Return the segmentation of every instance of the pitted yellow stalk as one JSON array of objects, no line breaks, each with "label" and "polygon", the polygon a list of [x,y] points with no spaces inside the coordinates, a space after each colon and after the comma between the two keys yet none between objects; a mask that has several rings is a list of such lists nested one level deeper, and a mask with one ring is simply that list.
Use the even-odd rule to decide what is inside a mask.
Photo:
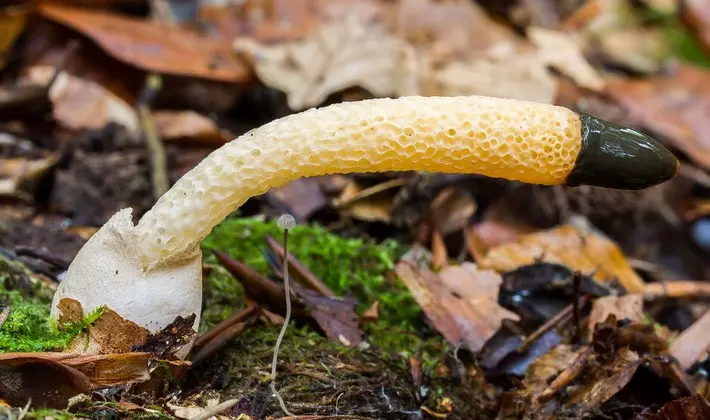
[{"label": "pitted yellow stalk", "polygon": [[539,184],[558,184],[564,182],[574,165],[582,144],[580,117],[569,109],[552,105],[484,97],[407,97],[396,99],[378,99],[337,104],[292,115],[272,122],[245,134],[215,151],[175,184],[137,224],[138,245],[145,268],[177,258],[196,247],[213,228],[249,198],[301,177],[338,173],[419,170],[438,172],[473,173]]}]

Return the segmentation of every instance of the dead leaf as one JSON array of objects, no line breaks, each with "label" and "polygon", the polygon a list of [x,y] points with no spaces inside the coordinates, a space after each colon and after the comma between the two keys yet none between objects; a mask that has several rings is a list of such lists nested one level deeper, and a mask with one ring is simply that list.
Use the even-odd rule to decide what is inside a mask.
[{"label": "dead leaf", "polygon": [[[103,312],[95,322],[90,325],[87,332],[76,337],[67,347],[66,351],[86,355],[93,355],[117,353],[125,353],[131,351],[131,347],[138,344],[144,343],[150,334],[148,330],[130,321],[125,319],[109,308],[105,308]],[[84,313],[79,302],[74,302],[69,306],[60,307],[63,316],[68,316],[63,313],[64,308],[71,308],[69,313],[73,316]],[[65,300],[72,301],[66,298],[61,301],[60,306]]]},{"label": "dead leaf", "polygon": [[310,317],[315,321],[324,332],[329,340],[342,343],[343,345],[351,347],[356,347],[362,343],[362,337],[363,333],[359,327],[359,319],[354,310],[357,304],[357,300],[353,298],[343,298],[322,296],[317,292],[310,289],[307,289],[295,284],[294,289],[309,312]]},{"label": "dead leaf", "polygon": [[435,72],[432,77],[436,85],[436,93],[445,96],[472,95],[480,95],[515,99],[546,103],[552,103],[556,97],[557,83],[547,68],[546,64],[542,61],[535,51],[519,52],[512,46],[500,46],[499,50],[486,56],[477,57],[464,60],[451,61]]},{"label": "dead leaf", "polygon": [[[78,130],[97,130],[105,127],[108,123],[113,122],[122,125],[131,132],[136,133],[139,129],[139,123],[137,115],[132,107],[120,98],[96,83],[78,78],[65,72],[61,72],[48,93],[53,104],[53,117],[67,128]],[[28,69],[27,76],[29,81],[39,84],[47,84],[56,70],[52,66],[35,66]]]},{"label": "dead leaf", "polygon": [[443,269],[440,275],[418,268],[414,263],[407,261],[400,261],[394,269],[412,294],[436,329],[453,345],[463,344],[471,351],[478,352],[489,338],[493,336],[500,326],[503,319],[519,320],[517,315],[499,306],[497,300],[501,277],[494,272],[477,269],[474,264],[466,263],[460,266],[454,266]]},{"label": "dead leaf", "polygon": [[629,294],[622,296],[606,296],[596,299],[593,304],[591,312],[589,316],[587,327],[588,338],[591,340],[594,332],[594,328],[597,324],[605,321],[609,315],[615,315],[616,319],[621,320],[627,319],[633,322],[640,321],[643,313],[643,295],[639,294]]},{"label": "dead leaf", "polygon": [[599,234],[571,225],[561,225],[561,226],[520,237],[516,242],[503,244],[490,250],[480,262],[480,268],[492,269],[501,272],[511,271],[519,267],[537,262],[558,263],[592,277],[601,283],[609,283],[617,280],[629,293],[638,293],[644,291],[644,282],[629,265],[619,247],[611,240]]},{"label": "dead leaf", "polygon": [[8,318],[11,312],[11,307],[9,306],[5,306],[0,312],[0,330],[1,330],[3,325],[6,321]]},{"label": "dead leaf", "polygon": [[523,383],[525,388],[525,392],[532,396],[539,395],[548,388],[550,382],[550,378],[555,378],[563,371],[573,364],[585,349],[584,347],[575,350],[574,346],[566,344],[559,344],[539,358],[533,361],[528,367]]},{"label": "dead leaf", "polygon": [[379,306],[380,302],[379,301],[375,301],[362,313],[361,318],[365,320],[375,320],[379,319]]},{"label": "dead leaf", "polygon": [[710,72],[690,66],[680,66],[676,71],[666,76],[610,82],[608,87],[610,94],[628,111],[630,119],[647,129],[668,139],[672,145],[688,154],[692,161],[706,169],[710,168],[710,121],[706,117],[710,111]]},{"label": "dead leaf", "polygon": [[448,61],[453,58],[484,53],[497,44],[512,42],[515,38],[515,34],[506,26],[493,20],[477,3],[465,0],[457,0],[444,2],[429,0],[403,0],[396,5],[395,16],[396,34],[414,44],[424,43],[436,62]]},{"label": "dead leaf", "polygon": [[406,184],[407,180],[403,178],[387,181],[367,188],[356,180],[351,180],[343,190],[338,198],[333,201],[333,206],[346,216],[361,220],[370,221],[380,221],[386,223],[390,223],[392,219],[391,208],[395,192],[393,189],[398,188]]},{"label": "dead leaf", "polygon": [[579,46],[571,36],[560,32],[537,27],[531,27],[527,29],[527,35],[538,48],[538,55],[542,61],[574,80],[578,85],[594,91],[601,91],[605,86],[605,82],[601,75],[591,66],[584,56]]},{"label": "dead leaf", "polygon": [[177,358],[182,360],[181,354],[187,344],[193,341],[197,334],[193,327],[195,322],[196,314],[193,314],[185,318],[181,316],[177,316],[175,320],[156,333],[152,334],[139,345],[131,347],[131,351],[144,352],[150,353],[153,357],[166,360],[171,360]]},{"label": "dead leaf", "polygon": [[249,70],[243,61],[234,53],[229,44],[222,41],[209,39],[193,31],[178,27],[162,25],[155,22],[102,12],[44,3],[37,8],[40,15],[59,24],[65,25],[88,36],[112,56],[145,71],[180,76],[196,77],[223,82],[244,82],[250,79]]},{"label": "dead leaf", "polygon": [[[219,399],[208,399],[205,407],[201,407],[193,405],[187,406],[181,406],[171,401],[166,403],[167,406],[175,417],[182,419],[189,420],[206,414],[220,403]],[[208,420],[226,420],[234,418],[227,415],[216,415],[214,416],[208,417]]]},{"label": "dead leaf", "polygon": [[94,389],[102,388],[120,385],[138,383],[146,381],[150,379],[149,367],[150,353],[144,352],[132,352],[130,353],[84,356],[77,357],[61,361],[62,364],[74,368],[85,375],[91,382]]},{"label": "dead leaf", "polygon": [[89,394],[93,387],[90,381],[84,374],[73,368],[61,363],[61,359],[71,357],[71,355],[63,355],[55,358],[51,354],[47,357],[42,353],[8,353],[0,355],[0,398],[7,401],[13,406],[24,406],[30,398],[34,407],[39,408],[43,407],[61,409],[65,408],[70,398],[80,394]]},{"label": "dead leaf", "polygon": [[520,224],[514,224],[488,218],[473,225],[471,233],[476,235],[481,244],[486,248],[489,248],[516,241],[519,237],[533,232],[536,230],[534,227]]},{"label": "dead leaf", "polygon": [[475,213],[477,206],[471,195],[461,189],[453,187],[449,187],[441,191],[433,200],[431,206],[431,218],[436,226],[436,230],[445,236],[462,229],[468,221]]},{"label": "dead leaf", "polygon": [[696,394],[691,396],[679,399],[666,403],[662,408],[655,412],[650,412],[653,410],[646,409],[634,418],[634,420],[701,420],[710,418],[710,403],[700,395]]},{"label": "dead leaf", "polygon": [[576,406],[578,410],[580,405],[588,409],[593,409],[605,402],[618,393],[631,379],[638,368],[644,361],[637,353],[627,348],[622,348],[617,351],[613,361],[600,367],[595,367],[592,371],[591,377],[586,378],[585,383],[571,394],[570,398],[564,404],[569,407]]},{"label": "dead leaf", "polygon": [[432,232],[432,253],[433,257],[432,266],[437,269],[442,268],[448,266],[448,252],[440,231],[434,230]]},{"label": "dead leaf", "polygon": [[325,13],[318,26],[304,38],[296,41],[273,45],[264,44],[245,37],[236,40],[234,46],[239,52],[248,56],[254,65],[257,76],[265,84],[286,93],[289,107],[295,111],[319,105],[331,94],[353,87],[363,88],[376,97],[399,96],[403,94],[408,75],[402,71],[401,56],[403,42],[386,30],[379,16],[380,11],[377,3],[369,1],[359,2],[349,2],[336,13]]},{"label": "dead leaf", "polygon": [[188,110],[182,111],[159,110],[152,113],[152,115],[158,131],[159,138],[165,141],[179,141],[195,143],[214,146],[220,146],[232,140],[234,136],[217,126],[212,120],[205,116],[196,112]]},{"label": "dead leaf", "polygon": [[679,335],[673,342],[669,351],[672,356],[677,359],[680,365],[684,369],[688,369],[707,352],[710,351],[710,334],[707,333],[710,331],[710,310],[708,310],[688,328]]},{"label": "dead leaf", "polygon": [[36,159],[32,159],[24,157],[4,158],[0,158],[0,196],[17,198],[28,203],[32,203],[36,186],[45,174],[56,164],[59,159],[59,153],[49,153],[43,157]]},{"label": "dead leaf", "polygon": [[267,194],[276,198],[281,204],[286,206],[290,212],[300,221],[308,220],[312,214],[326,206],[328,202],[317,181],[311,178],[303,178],[290,182],[283,186],[270,190]]}]

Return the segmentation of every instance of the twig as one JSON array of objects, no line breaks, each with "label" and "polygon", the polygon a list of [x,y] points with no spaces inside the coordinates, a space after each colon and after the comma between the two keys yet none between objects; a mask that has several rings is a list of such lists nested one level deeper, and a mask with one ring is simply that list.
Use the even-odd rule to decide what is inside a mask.
[{"label": "twig", "polygon": [[208,409],[204,412],[193,417],[189,420],[206,420],[216,415],[233,407],[239,403],[240,399],[231,399],[223,402],[214,407]]},{"label": "twig", "polygon": [[574,323],[575,325],[574,342],[579,343],[581,336],[581,314],[579,302],[580,302],[581,286],[581,273],[576,271],[573,275],[573,287],[574,291],[573,312]]},{"label": "twig", "polygon": [[651,300],[662,298],[674,299],[693,299],[700,300],[710,298],[710,282],[700,281],[669,281],[661,283],[647,283],[643,291],[644,299]]},{"label": "twig", "polygon": [[289,416],[294,416],[286,407],[284,402],[281,396],[275,388],[277,363],[278,355],[280,346],[288,326],[291,314],[291,303],[289,277],[288,250],[288,230],[295,227],[295,219],[290,214],[283,214],[278,221],[278,225],[284,229],[284,259],[283,263],[286,304],[286,313],[283,324],[276,342],[272,362],[272,373],[271,371],[272,380],[270,386],[273,393],[278,400],[282,410]]},{"label": "twig", "polygon": [[168,176],[165,150],[163,144],[158,135],[156,126],[151,114],[150,107],[150,103],[157,93],[162,87],[162,79],[160,75],[154,74],[149,74],[146,78],[144,86],[144,90],[138,103],[138,110],[142,128],[147,147],[150,153],[151,163],[151,177],[154,195],[156,199],[164,194],[170,188]]}]

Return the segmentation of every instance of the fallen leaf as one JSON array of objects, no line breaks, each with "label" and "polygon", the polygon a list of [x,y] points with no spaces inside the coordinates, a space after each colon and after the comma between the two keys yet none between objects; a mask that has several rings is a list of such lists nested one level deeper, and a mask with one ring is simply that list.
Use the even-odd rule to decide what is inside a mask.
[{"label": "fallen leaf", "polygon": [[683,369],[688,369],[707,352],[710,351],[710,334],[707,332],[710,331],[710,310],[708,310],[688,328],[679,335],[672,343],[669,352],[679,363]]},{"label": "fallen leaf", "polygon": [[207,38],[193,31],[178,27],[162,25],[155,22],[102,12],[44,3],[37,7],[39,14],[45,18],[76,30],[92,39],[109,54],[114,57],[145,71],[180,76],[196,77],[223,82],[244,82],[250,80],[250,73],[244,62],[233,52],[228,43]]},{"label": "fallen leaf", "polygon": [[[205,407],[201,407],[193,405],[183,406],[177,404],[171,401],[166,403],[166,405],[170,410],[174,416],[180,419],[190,420],[206,414],[220,403],[218,399],[208,399]],[[206,418],[209,420],[225,420],[232,419],[233,417],[226,415],[216,415]]]},{"label": "fallen leaf", "polygon": [[212,120],[205,116],[193,111],[179,111],[159,110],[152,113],[153,118],[157,128],[159,138],[164,141],[181,141],[216,146],[220,146],[232,140],[234,136],[218,127]]},{"label": "fallen leaf", "polygon": [[317,181],[311,178],[302,178],[297,180],[290,182],[283,186],[270,190],[267,194],[277,199],[280,205],[286,206],[289,212],[294,215],[298,221],[306,221],[315,212],[326,206],[328,202]]},{"label": "fallen leaf", "polygon": [[594,409],[614,396],[629,382],[639,367],[645,361],[637,353],[627,348],[621,348],[617,352],[614,358],[611,362],[600,367],[596,367],[591,371],[592,375],[586,379],[584,384],[571,393],[570,397],[565,403],[566,406],[587,409]]},{"label": "fallen leaf", "polygon": [[391,210],[395,192],[393,189],[398,188],[406,184],[406,178],[389,180],[371,187],[366,187],[355,180],[351,180],[341,193],[337,199],[333,200],[333,206],[346,216],[361,220],[370,221],[378,221],[386,223],[390,223],[392,219]]},{"label": "fallen leaf", "polygon": [[6,400],[13,406],[24,406],[30,398],[34,407],[39,409],[43,407],[61,409],[66,407],[70,398],[80,394],[87,394],[91,392],[93,387],[90,381],[84,374],[73,368],[61,363],[61,359],[72,357],[64,354],[56,359],[51,353],[48,357],[41,353],[7,353],[0,355],[0,398]]},{"label": "fallen leaf", "polygon": [[380,11],[377,3],[366,1],[362,2],[350,2],[338,13],[325,14],[316,28],[303,39],[276,45],[263,44],[246,37],[238,38],[233,45],[239,52],[248,56],[253,63],[257,77],[265,84],[286,93],[289,108],[295,111],[319,105],[331,94],[353,87],[363,88],[376,97],[399,96],[404,92],[404,85],[412,82],[404,81],[409,76],[401,71],[401,52],[404,42],[393,35],[384,27],[379,16]]},{"label": "fallen leaf", "polygon": [[434,230],[432,232],[432,254],[433,258],[432,265],[437,269],[438,269],[448,266],[448,252],[440,231]]},{"label": "fallen leaf", "polygon": [[[130,321],[125,319],[109,308],[104,308],[103,313],[89,327],[87,332],[79,335],[68,345],[66,351],[84,355],[93,355],[129,352],[132,346],[144,343],[150,334],[148,330]],[[64,316],[76,317],[79,313],[83,317],[84,313],[80,303],[66,298],[59,302],[60,314],[60,320]],[[65,308],[69,308],[69,314],[64,314]],[[62,307],[65,300],[71,303]]]},{"label": "fallen leaf", "polygon": [[633,293],[644,292],[644,282],[629,265],[620,249],[613,241],[599,234],[571,225],[562,225],[555,228],[526,235],[519,238],[516,242],[503,244],[490,250],[479,264],[481,268],[495,270],[499,272],[511,271],[521,266],[539,262],[558,263],[592,277],[601,283],[609,283],[617,280],[628,292]]},{"label": "fallen leaf", "polygon": [[497,44],[512,42],[516,38],[512,30],[488,16],[484,9],[475,2],[464,0],[457,0],[444,2],[431,0],[402,0],[396,5],[395,16],[396,34],[414,44],[425,42],[435,61],[447,61],[452,58],[479,54],[484,53]]},{"label": "fallen leaf", "polygon": [[357,300],[353,298],[343,298],[323,296],[313,290],[304,288],[297,285],[292,286],[308,311],[310,316],[324,332],[330,341],[339,342],[348,347],[356,347],[362,343],[362,337],[363,333],[359,327],[359,319],[354,309],[357,304]]},{"label": "fallen leaf", "polygon": [[691,160],[706,169],[710,168],[710,128],[709,121],[706,117],[710,111],[710,72],[690,66],[680,66],[670,75],[610,82],[608,87],[610,95],[620,103],[629,114],[629,118],[643,127],[668,139],[672,145],[688,154]]},{"label": "fallen leaf", "polygon": [[513,242],[523,235],[534,232],[536,229],[530,226],[518,224],[514,224],[487,218],[487,219],[473,225],[471,233],[476,235],[478,239],[485,248],[495,247],[503,244]]},{"label": "fallen leaf", "polygon": [[436,93],[445,96],[474,95],[480,95],[546,103],[551,103],[555,100],[557,87],[556,81],[535,51],[518,51],[512,46],[501,46],[499,52],[492,53],[487,56],[483,56],[462,60],[451,61],[445,65],[432,76],[436,86]]},{"label": "fallen leaf", "polygon": [[362,313],[361,318],[367,320],[375,320],[379,319],[379,306],[380,302],[379,301],[375,301]]},{"label": "fallen leaf", "polygon": [[440,234],[445,236],[457,231],[461,230],[476,211],[477,206],[471,195],[459,188],[451,187],[443,190],[433,199],[431,206],[431,218]]},{"label": "fallen leaf", "polygon": [[567,344],[559,344],[539,358],[533,361],[528,367],[523,383],[526,392],[533,396],[537,396],[547,389],[550,382],[550,378],[554,378],[571,365],[578,358],[585,348],[579,348],[575,350],[574,346]]},{"label": "fallen leaf", "polygon": [[594,91],[601,91],[605,86],[605,82],[601,75],[591,66],[584,56],[579,46],[571,36],[560,32],[537,27],[531,27],[527,29],[527,35],[538,48],[538,55],[542,61],[569,77],[581,86]]},{"label": "fallen leaf", "polygon": [[[133,108],[120,98],[96,83],[80,79],[65,72],[61,72],[49,91],[49,95],[53,105],[53,117],[67,128],[78,130],[97,130],[103,128],[111,122],[119,123],[135,134],[139,129],[138,117]],[[27,72],[28,81],[39,84],[46,84],[55,72],[54,68],[47,66],[33,66]]]},{"label": "fallen leaf", "polygon": [[45,156],[37,159],[32,159],[24,157],[4,158],[0,158],[0,196],[11,197],[16,198],[32,204],[36,186],[46,173],[56,164],[59,159],[59,153],[50,153]]},{"label": "fallen leaf", "polygon": [[94,389],[144,382],[150,379],[149,367],[150,353],[144,352],[132,352],[130,353],[98,355],[76,357],[71,359],[62,360],[60,363],[73,368],[84,374],[91,382]]},{"label": "fallen leaf", "polygon": [[695,395],[690,396],[671,401],[663,405],[658,411],[654,412],[648,408],[634,418],[634,420],[701,420],[710,418],[710,402],[706,399],[696,393]]},{"label": "fallen leaf", "polygon": [[474,264],[466,263],[460,266],[446,267],[439,275],[419,268],[414,263],[407,261],[400,261],[394,269],[436,329],[453,345],[463,344],[471,351],[478,352],[486,342],[500,327],[503,319],[519,320],[518,316],[498,305],[497,298],[501,278],[495,272],[477,269]]},{"label": "fallen leaf", "polygon": [[598,298],[594,301],[587,325],[588,331],[588,337],[591,341],[594,332],[594,328],[597,324],[605,321],[609,315],[615,315],[616,319],[621,320],[640,321],[643,313],[643,295],[639,294],[630,294],[622,296],[607,296]]}]

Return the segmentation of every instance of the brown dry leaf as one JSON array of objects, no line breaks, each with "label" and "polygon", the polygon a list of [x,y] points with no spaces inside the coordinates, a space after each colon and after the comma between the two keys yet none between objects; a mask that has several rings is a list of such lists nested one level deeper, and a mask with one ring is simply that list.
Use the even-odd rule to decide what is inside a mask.
[{"label": "brown dry leaf", "polygon": [[691,396],[675,400],[667,403],[660,409],[656,412],[651,412],[651,409],[646,409],[634,418],[634,420],[702,420],[710,418],[710,402],[700,395],[696,394]]},{"label": "brown dry leaf", "polygon": [[609,93],[627,110],[631,119],[646,128],[667,138],[674,146],[688,154],[693,161],[706,169],[710,168],[710,120],[706,117],[710,111],[710,72],[690,66],[681,66],[673,73],[667,76],[663,76],[633,80],[609,82]]},{"label": "brown dry leaf", "polygon": [[322,296],[318,292],[295,285],[294,286],[296,292],[308,311],[310,316],[319,326],[324,332],[329,340],[340,343],[346,346],[355,346],[361,345],[363,332],[359,329],[359,319],[353,308],[358,304],[356,299],[347,297],[343,298],[326,296]]},{"label": "brown dry leaf", "polygon": [[623,253],[614,242],[598,233],[594,233],[572,225],[562,225],[555,228],[526,235],[519,238],[516,242],[503,244],[490,250],[480,262],[480,267],[503,272],[511,271],[521,266],[540,262],[557,263],[591,276],[596,280],[602,283],[608,283],[617,280],[629,293],[638,293],[644,291],[644,282],[632,268],[626,260]]},{"label": "brown dry leaf", "polygon": [[527,35],[538,48],[538,55],[542,61],[574,80],[578,85],[594,91],[601,91],[605,86],[605,82],[601,75],[591,66],[584,56],[579,46],[574,39],[570,35],[560,32],[537,27],[530,27],[527,31]]},{"label": "brown dry leaf", "polygon": [[507,243],[515,241],[520,237],[526,234],[532,233],[536,230],[534,227],[520,224],[514,224],[492,219],[486,219],[476,224],[471,228],[472,234],[476,235],[481,244],[487,248],[495,247]]},{"label": "brown dry leaf", "polygon": [[162,25],[155,22],[102,12],[44,3],[37,8],[41,16],[60,24],[65,25],[91,38],[109,54],[118,59],[145,71],[181,76],[196,77],[224,82],[244,82],[250,80],[249,70],[245,63],[235,54],[229,43],[204,37],[197,33],[183,28]]},{"label": "brown dry leaf", "polygon": [[[139,128],[138,117],[133,108],[120,98],[96,83],[78,78],[62,71],[50,89],[49,95],[53,105],[53,115],[55,119],[68,128],[76,130],[86,129],[91,130],[101,129],[111,122],[117,123],[125,127],[131,132],[138,132]],[[30,82],[44,85],[50,80],[55,71],[54,67],[46,66],[33,66],[28,71],[27,77]]]},{"label": "brown dry leaf", "polygon": [[138,383],[146,381],[150,379],[149,367],[150,353],[144,352],[132,352],[130,353],[97,355],[87,356],[81,356],[61,361],[62,364],[74,368],[84,374],[91,382],[94,389],[120,385]]},{"label": "brown dry leaf", "polygon": [[379,307],[380,303],[379,301],[375,301],[362,313],[361,318],[365,320],[375,320],[379,319]]},{"label": "brown dry leaf", "polygon": [[457,231],[461,230],[476,211],[477,207],[476,203],[470,195],[460,188],[450,187],[441,191],[433,200],[431,206],[431,217],[441,235],[445,236]]},{"label": "brown dry leaf", "polygon": [[270,190],[266,195],[274,197],[282,204],[286,206],[293,215],[300,221],[306,221],[315,212],[326,206],[328,202],[320,187],[318,181],[312,178],[302,178],[297,180],[290,182],[283,186]]},{"label": "brown dry leaf", "polygon": [[591,312],[589,316],[587,327],[588,339],[592,339],[595,325],[606,321],[608,316],[614,314],[617,320],[622,320],[627,319],[631,321],[640,321],[643,313],[643,300],[644,298],[642,294],[630,294],[622,296],[607,296],[596,299],[593,304]]},{"label": "brown dry leaf", "polygon": [[155,124],[158,131],[159,138],[165,141],[187,141],[205,145],[220,146],[232,140],[234,136],[226,131],[221,129],[210,119],[203,115],[193,111],[180,111],[160,110],[152,113]]},{"label": "brown dry leaf", "polygon": [[574,346],[566,344],[559,344],[539,358],[533,361],[528,368],[523,383],[525,387],[525,391],[531,395],[538,395],[547,389],[550,383],[550,378],[555,378],[575,361],[586,348],[582,346],[575,351]]},{"label": "brown dry leaf", "polygon": [[265,84],[286,93],[289,107],[296,111],[319,105],[331,94],[352,87],[361,87],[377,97],[398,96],[408,93],[403,87],[411,83],[403,73],[400,55],[403,47],[403,41],[389,33],[381,23],[379,4],[371,1],[349,2],[340,11],[327,14],[322,18],[319,26],[304,39],[275,45],[262,44],[250,38],[239,38],[234,42],[235,49],[250,57],[258,77]]},{"label": "brown dry leaf", "polygon": [[590,409],[594,409],[611,398],[623,388],[627,385],[639,367],[645,361],[635,352],[625,347],[618,350],[615,355],[613,361],[600,367],[593,369],[590,376],[585,378],[585,383],[574,391],[565,403],[566,406],[570,407]]},{"label": "brown dry leaf", "polygon": [[441,234],[438,230],[433,230],[432,233],[431,244],[433,260],[431,265],[437,269],[442,268],[448,266],[448,252],[443,238]]},{"label": "brown dry leaf", "polygon": [[676,358],[683,369],[688,369],[705,354],[710,351],[710,334],[707,333],[710,331],[710,310],[708,310],[688,328],[679,335],[673,342],[669,351],[672,356]]},{"label": "brown dry leaf", "polygon": [[538,55],[536,51],[520,51],[511,45],[500,45],[497,50],[484,56],[480,56],[463,60],[450,61],[432,75],[436,88],[436,93],[445,96],[472,95],[481,95],[547,103],[553,103],[557,94],[557,82],[547,68],[546,64]]},{"label": "brown dry leaf", "polygon": [[387,223],[391,223],[392,217],[391,210],[395,192],[394,189],[398,188],[406,184],[406,179],[402,178],[388,181],[369,187],[365,187],[355,180],[351,180],[343,190],[338,198],[333,201],[333,206],[338,209],[343,215],[361,220],[370,221],[379,221]]},{"label": "brown dry leaf", "polygon": [[516,36],[508,27],[491,19],[477,3],[466,0],[443,1],[427,0],[402,0],[395,6],[394,19],[396,27],[395,33],[402,38],[414,44],[425,44],[431,54],[434,61],[448,61],[453,57],[484,53],[495,45],[514,41]]},{"label": "brown dry leaf", "polygon": [[[67,347],[66,351],[84,355],[93,355],[130,352],[132,346],[144,343],[148,338],[150,334],[148,330],[130,321],[125,319],[109,308],[105,308],[100,317],[90,326],[87,332],[76,337]],[[60,322],[64,322],[79,319],[83,316],[84,312],[79,302],[65,297],[58,305],[60,312]]]},{"label": "brown dry leaf", "polygon": [[0,12],[0,57],[3,57],[0,68],[4,67],[4,58],[7,54],[9,49],[13,46],[16,40],[26,26],[28,19],[38,3],[31,1],[25,0],[23,1],[16,1],[4,3]]},{"label": "brown dry leaf", "polygon": [[500,326],[503,319],[519,320],[519,316],[499,306],[497,300],[501,277],[492,271],[478,270],[474,264],[466,263],[460,266],[450,267],[443,270],[440,275],[417,267],[414,263],[407,261],[400,261],[394,269],[412,294],[436,329],[452,344],[462,344],[475,353],[480,350],[489,338],[493,336]]},{"label": "brown dry leaf", "polygon": [[93,388],[91,382],[84,374],[73,368],[61,363],[63,359],[71,358],[73,355],[62,353],[57,354],[49,353],[8,353],[0,355],[0,399],[6,400],[13,406],[24,406],[30,398],[34,408],[51,408],[62,409],[66,408],[69,399],[77,395],[90,393]]},{"label": "brown dry leaf", "polygon": [[0,158],[0,196],[12,197],[31,202],[37,182],[56,164],[59,158],[59,153],[51,153],[39,159],[31,159],[23,157],[11,158]]}]

